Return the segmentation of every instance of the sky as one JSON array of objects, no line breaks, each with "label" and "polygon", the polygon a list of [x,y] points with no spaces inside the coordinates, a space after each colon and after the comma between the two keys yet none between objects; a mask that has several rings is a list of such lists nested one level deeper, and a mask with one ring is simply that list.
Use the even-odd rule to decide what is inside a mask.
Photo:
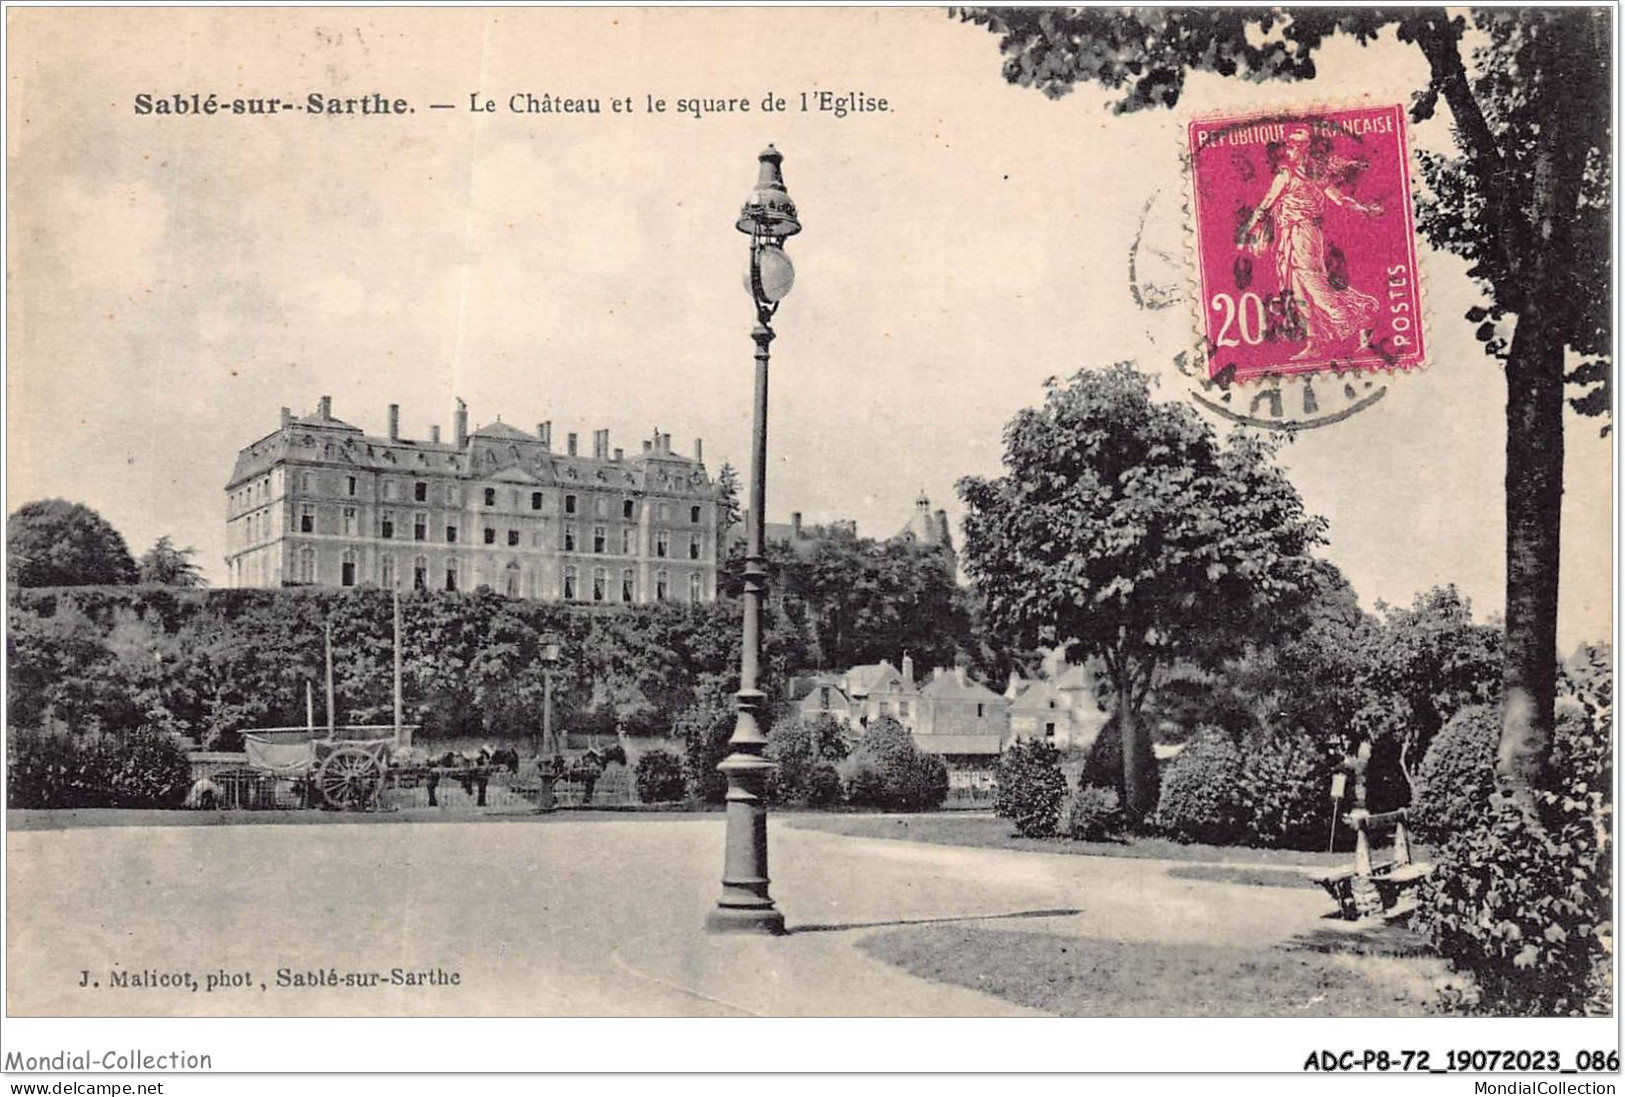
[{"label": "sky", "polygon": [[[788,246],[798,278],[774,325],[768,488],[770,518],[853,519],[869,537],[900,531],[922,490],[958,524],[957,478],[999,473],[1004,423],[1041,399],[1045,378],[1130,359],[1160,378],[1167,399],[1187,398],[1170,361],[1196,330],[1192,304],[1145,313],[1129,294],[1128,253],[1143,224],[1171,288],[1187,277],[1180,135],[1193,113],[1339,102],[1406,102],[1427,71],[1413,46],[1333,40],[1312,83],[1260,85],[1195,76],[1177,110],[1113,116],[1097,88],[1054,101],[1003,81],[996,37],[930,9],[591,9],[585,10],[13,10],[8,157],[7,509],[53,495],[84,502],[112,521],[138,555],[163,534],[191,547],[210,581],[224,581],[225,485],[237,450],[275,429],[281,405],[306,413],[329,394],[337,417],[380,434],[393,401],[409,438],[450,429],[454,398],[467,400],[472,423],[553,424],[555,439],[603,428],[630,453],[658,427],[685,453],[703,436],[708,467],[748,466],[753,311],[741,283],[747,250],[733,223],[755,180],[757,152],[774,141],[805,228]],[[1280,454],[1309,509],[1329,520],[1329,556],[1371,607],[1453,581],[1484,618],[1503,608],[1504,381],[1462,315],[1480,296],[1458,259],[1422,248],[1431,363],[1353,419],[1298,435]],[[1568,424],[1560,643],[1565,648],[1612,632],[1611,446],[1591,419]],[[139,116],[135,96],[195,92],[222,96],[384,96],[416,107],[405,116]],[[600,115],[510,113],[512,94],[598,98]],[[798,111],[803,91],[885,97],[886,112]],[[678,113],[681,98],[748,99],[749,113]],[[1412,128],[1414,146],[1449,151],[1448,114]],[[789,111],[762,112],[767,94],[786,98]]]}]

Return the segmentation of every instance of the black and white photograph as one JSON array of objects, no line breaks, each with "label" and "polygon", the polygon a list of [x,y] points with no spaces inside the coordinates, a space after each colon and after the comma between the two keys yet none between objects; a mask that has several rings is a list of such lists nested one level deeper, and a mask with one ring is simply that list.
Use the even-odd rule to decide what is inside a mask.
[{"label": "black and white photograph", "polygon": [[1611,7],[9,7],[6,12],[4,1072],[9,1081],[205,1082],[214,1073],[887,1070],[1459,1075],[1451,1092],[1609,1094],[1620,1070],[1615,937],[1615,9]]}]

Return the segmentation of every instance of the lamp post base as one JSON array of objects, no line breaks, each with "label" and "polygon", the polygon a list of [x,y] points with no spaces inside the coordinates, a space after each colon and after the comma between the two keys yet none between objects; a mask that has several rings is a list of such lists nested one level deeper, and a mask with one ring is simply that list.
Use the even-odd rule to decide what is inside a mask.
[{"label": "lamp post base", "polygon": [[728,934],[747,933],[771,936],[782,936],[788,933],[783,914],[773,907],[754,908],[724,907],[718,906],[708,914],[705,923],[706,932],[714,934]]}]

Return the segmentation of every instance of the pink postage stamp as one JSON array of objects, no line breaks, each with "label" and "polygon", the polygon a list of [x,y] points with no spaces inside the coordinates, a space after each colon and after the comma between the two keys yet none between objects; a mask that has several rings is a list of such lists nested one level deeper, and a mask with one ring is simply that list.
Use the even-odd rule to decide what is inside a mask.
[{"label": "pink postage stamp", "polygon": [[1210,377],[1237,381],[1327,371],[1412,369],[1424,363],[1425,348],[1404,112],[1398,104],[1203,118],[1190,123],[1187,133],[1199,294],[1199,319]]}]

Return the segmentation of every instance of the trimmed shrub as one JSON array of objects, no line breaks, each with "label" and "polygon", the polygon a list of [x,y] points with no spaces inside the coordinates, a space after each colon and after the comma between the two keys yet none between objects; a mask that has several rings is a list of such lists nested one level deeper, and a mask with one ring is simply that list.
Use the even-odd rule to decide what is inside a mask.
[{"label": "trimmed shrub", "polygon": [[1447,1004],[1466,1011],[1498,1015],[1605,1015],[1612,1010],[1612,863],[1609,848],[1613,809],[1607,777],[1610,724],[1606,710],[1594,721],[1582,713],[1566,712],[1557,721],[1547,788],[1534,791],[1528,806],[1494,794],[1474,825],[1452,834],[1435,856],[1435,870],[1423,888],[1414,923],[1457,970],[1472,974],[1474,985],[1463,997]]},{"label": "trimmed shrub", "polygon": [[1017,740],[1000,755],[996,770],[997,789],[994,809],[997,816],[1010,819],[1022,835],[1029,837],[1050,837],[1056,834],[1067,787],[1059,752],[1047,742],[1032,740]]},{"label": "trimmed shrub", "polygon": [[1495,708],[1479,705],[1460,710],[1434,738],[1418,768],[1409,817],[1417,836],[1431,842],[1443,842],[1456,833],[1477,828],[1487,823],[1491,815],[1490,794],[1495,791],[1494,767],[1500,731],[1500,714]]},{"label": "trimmed shrub", "polygon": [[893,719],[881,718],[866,730],[852,755],[837,767],[845,785],[848,799],[855,804],[891,810],[917,811],[938,807],[947,796],[948,782],[946,766],[939,757],[920,753],[907,729]]},{"label": "trimmed shrub", "polygon": [[845,737],[846,725],[827,715],[813,720],[790,718],[775,724],[769,733],[765,756],[779,766],[769,782],[769,796],[777,801],[801,805],[824,806],[838,802],[841,797],[841,782],[835,765],[847,757],[848,749]]},{"label": "trimmed shrub", "polygon": [[1234,842],[1241,832],[1243,758],[1228,734],[1216,727],[1200,727],[1163,773],[1159,803],[1154,820],[1155,827],[1178,841],[1223,845]]},{"label": "trimmed shrub", "polygon": [[1257,846],[1308,849],[1321,849],[1330,820],[1330,779],[1339,759],[1302,729],[1273,729],[1253,735],[1242,745],[1241,816],[1246,841]]},{"label": "trimmed shrub", "polygon": [[639,800],[644,803],[657,803],[684,800],[687,791],[682,762],[674,753],[661,749],[653,749],[643,753],[639,758],[635,770],[635,783]]},{"label": "trimmed shrub", "polygon": [[142,728],[120,735],[106,735],[81,741],[64,734],[18,732],[9,737],[7,799],[9,807],[31,808],[111,807],[128,808],[168,808],[181,806],[191,783],[190,767],[183,749],[171,734],[158,729]]},{"label": "trimmed shrub", "polygon": [[617,764],[623,766],[629,765],[628,757],[624,748],[620,743],[616,742],[601,753],[605,766]]},{"label": "trimmed shrub", "polygon": [[1107,841],[1120,837],[1125,826],[1119,797],[1113,789],[1096,786],[1083,786],[1063,803],[1058,832],[1067,837],[1082,841]]},{"label": "trimmed shrub", "polygon": [[6,790],[8,808],[58,808],[84,806],[90,799],[81,749],[71,736],[61,733],[14,730],[8,737]]},{"label": "trimmed shrub", "polygon": [[807,776],[804,801],[808,806],[819,807],[827,807],[841,803],[844,794],[843,783],[836,764],[828,761],[820,760],[814,763]]},{"label": "trimmed shrub", "polygon": [[1424,885],[1414,923],[1457,970],[1471,973],[1476,985],[1463,999],[1449,1003],[1464,1011],[1509,1016],[1573,1016],[1606,1011],[1610,958],[1611,866],[1599,840],[1597,826],[1608,827],[1611,813],[1599,791],[1577,798],[1541,791],[1538,815],[1498,796],[1485,822],[1451,837],[1437,855],[1435,871]]},{"label": "trimmed shrub", "polygon": [[673,736],[682,738],[686,747],[683,763],[689,794],[695,799],[706,803],[719,804],[723,802],[727,791],[727,780],[716,768],[729,753],[728,742],[737,721],[737,711],[720,698],[696,704],[681,712],[674,724]]}]

